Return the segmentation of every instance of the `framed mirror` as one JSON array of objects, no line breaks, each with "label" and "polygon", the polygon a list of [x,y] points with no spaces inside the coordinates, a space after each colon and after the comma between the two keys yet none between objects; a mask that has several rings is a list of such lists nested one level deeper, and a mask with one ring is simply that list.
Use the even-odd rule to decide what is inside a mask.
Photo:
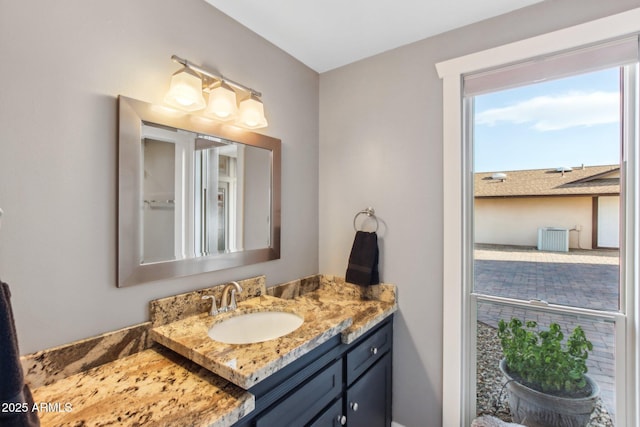
[{"label": "framed mirror", "polygon": [[280,258],[281,140],[216,122],[201,116],[188,114],[121,96],[119,101],[118,238],[118,287],[241,266]]}]

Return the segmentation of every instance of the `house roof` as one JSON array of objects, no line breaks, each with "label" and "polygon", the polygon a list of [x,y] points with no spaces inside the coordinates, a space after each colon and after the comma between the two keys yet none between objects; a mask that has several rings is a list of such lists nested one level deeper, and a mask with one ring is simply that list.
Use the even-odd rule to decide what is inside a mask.
[{"label": "house roof", "polygon": [[602,166],[583,166],[571,168],[560,168],[476,173],[474,179],[475,198],[562,196],[591,195],[618,195],[620,190],[620,165],[604,165]]}]

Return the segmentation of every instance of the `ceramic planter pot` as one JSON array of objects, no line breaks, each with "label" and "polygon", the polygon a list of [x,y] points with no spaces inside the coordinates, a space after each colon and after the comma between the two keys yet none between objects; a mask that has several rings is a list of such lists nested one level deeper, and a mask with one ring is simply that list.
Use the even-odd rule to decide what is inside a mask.
[{"label": "ceramic planter pot", "polygon": [[587,425],[599,394],[599,386],[588,376],[584,376],[591,387],[592,392],[588,397],[575,398],[555,396],[534,390],[515,381],[506,371],[506,362],[503,358],[500,363],[500,369],[508,382],[507,386],[509,403],[513,421],[531,427],[583,427]]}]

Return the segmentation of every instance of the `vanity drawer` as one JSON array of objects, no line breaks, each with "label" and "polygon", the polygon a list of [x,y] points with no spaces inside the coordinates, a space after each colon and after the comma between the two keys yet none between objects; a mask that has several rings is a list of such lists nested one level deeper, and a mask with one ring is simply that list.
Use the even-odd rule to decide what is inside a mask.
[{"label": "vanity drawer", "polygon": [[365,339],[354,348],[348,352],[346,356],[347,364],[347,369],[346,373],[348,386],[352,383],[372,365],[391,349],[392,345],[393,337],[392,323],[390,322]]},{"label": "vanity drawer", "polygon": [[342,392],[342,360],[340,359],[334,362],[305,384],[283,400],[265,414],[256,420],[256,427],[290,426],[305,425],[321,411],[328,404]]}]

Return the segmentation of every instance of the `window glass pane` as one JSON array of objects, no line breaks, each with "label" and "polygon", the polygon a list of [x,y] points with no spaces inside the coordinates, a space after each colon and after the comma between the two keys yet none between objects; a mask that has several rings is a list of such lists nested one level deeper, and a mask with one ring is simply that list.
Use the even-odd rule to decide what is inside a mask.
[{"label": "window glass pane", "polygon": [[[473,292],[481,302],[477,303],[477,353],[476,404],[478,414],[493,414],[507,421],[515,421],[507,399],[508,389],[498,366],[503,354],[496,330],[499,321],[516,317],[524,321],[535,321],[546,330],[552,322],[559,324],[566,338],[579,325],[594,346],[587,361],[588,372],[601,390],[590,426],[613,426],[615,421],[615,323],[597,316],[571,314],[574,307],[617,313],[620,309],[620,201],[621,69],[614,68],[606,70],[480,95],[473,98],[472,146],[474,174],[473,231]],[[505,298],[506,302],[487,302],[482,296]],[[526,307],[518,302],[538,302]],[[560,312],[546,303],[562,307]]]},{"label": "window glass pane", "polygon": [[562,252],[540,251],[533,247],[521,247],[505,245],[488,245],[476,244],[474,261],[474,289],[477,293],[529,301],[539,299],[555,304],[609,311],[617,311],[619,307],[619,254],[617,250],[579,250],[573,249],[566,253]]},{"label": "window glass pane", "polygon": [[524,321],[534,319],[542,329],[547,329],[552,321],[559,324],[566,339],[577,325],[584,330],[586,337],[593,345],[593,349],[590,353],[586,363],[588,368],[587,374],[596,382],[600,389],[600,396],[597,401],[588,426],[613,426],[615,422],[615,358],[614,325],[613,321],[576,315],[554,313],[539,309],[517,307],[483,301],[477,303],[478,320],[477,341],[477,376],[476,380],[477,402],[477,415],[489,414],[506,421],[513,421],[508,402],[508,391],[503,388],[505,380],[497,365],[503,356],[500,341],[497,336],[497,326],[500,319],[507,321],[514,317]]},{"label": "window glass pane", "polygon": [[607,311],[619,311],[620,159],[621,110],[620,68],[604,70],[474,97],[473,126],[474,199],[474,293],[524,300],[541,300],[553,304]]}]

